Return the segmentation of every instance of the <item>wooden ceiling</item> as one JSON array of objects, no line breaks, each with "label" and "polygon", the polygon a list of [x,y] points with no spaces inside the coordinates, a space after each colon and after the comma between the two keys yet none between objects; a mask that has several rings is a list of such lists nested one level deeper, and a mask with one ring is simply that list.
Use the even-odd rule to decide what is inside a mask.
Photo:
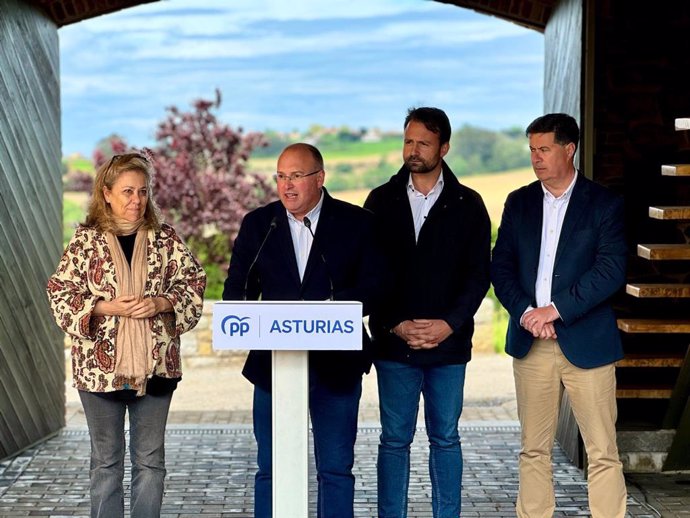
[{"label": "wooden ceiling", "polygon": [[[538,31],[543,32],[553,9],[558,0],[434,0],[440,2],[474,10],[481,13],[495,16]],[[46,13],[59,27],[134,6],[152,2],[158,0],[27,0],[31,3],[43,9]]]},{"label": "wooden ceiling", "polygon": [[158,0],[28,0],[28,2],[41,8],[56,24],[59,27],[113,12],[138,5],[152,2]]},{"label": "wooden ceiling", "polygon": [[434,0],[436,1],[474,10],[481,13],[495,16],[538,31],[543,32],[554,8],[557,4],[559,0]]}]

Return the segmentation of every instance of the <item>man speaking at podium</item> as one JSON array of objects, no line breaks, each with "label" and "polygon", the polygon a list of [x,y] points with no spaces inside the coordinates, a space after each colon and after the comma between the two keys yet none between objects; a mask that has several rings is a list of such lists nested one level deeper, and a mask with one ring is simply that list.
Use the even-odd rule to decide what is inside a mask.
[{"label": "man speaking at podium", "polygon": [[[300,143],[287,146],[279,156],[275,178],[280,200],[250,212],[245,216],[235,242],[223,294],[223,300],[354,300],[363,302],[365,315],[380,285],[381,262],[373,236],[372,214],[364,209],[332,198],[323,186],[325,175],[323,158],[318,149],[308,144]],[[313,351],[309,353],[309,407],[313,433],[318,485],[318,518],[353,518],[354,480],[352,473],[362,376],[371,366],[368,335],[363,332],[363,351]],[[272,486],[272,452],[271,351],[250,351],[242,374],[254,384],[253,425],[258,448],[258,470],[255,477],[255,518],[271,518]]]}]

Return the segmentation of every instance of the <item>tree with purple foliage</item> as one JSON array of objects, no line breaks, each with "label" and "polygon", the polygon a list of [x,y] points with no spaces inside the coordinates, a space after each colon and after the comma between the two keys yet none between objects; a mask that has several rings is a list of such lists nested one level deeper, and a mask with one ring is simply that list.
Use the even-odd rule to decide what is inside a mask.
[{"label": "tree with purple foliage", "polygon": [[156,200],[166,220],[171,223],[197,253],[206,255],[203,260],[216,264],[227,264],[231,249],[242,219],[247,212],[277,197],[269,177],[247,172],[246,165],[253,149],[266,144],[262,134],[257,132],[243,134],[241,128],[235,130],[219,121],[212,111],[221,105],[221,93],[216,89],[216,101],[199,99],[193,103],[194,111],[182,112],[173,106],[167,109],[168,115],[158,126],[156,135],[157,145],[153,152],[153,162],[157,173],[154,184]]},{"label": "tree with purple foliage", "polygon": [[[200,99],[194,102],[192,111],[182,112],[176,106],[167,107],[167,117],[158,124],[155,148],[143,151],[149,155],[156,172],[153,185],[155,200],[161,210],[165,221],[173,225],[205,267],[209,276],[206,298],[219,298],[231,250],[243,217],[247,212],[276,198],[276,192],[270,177],[246,171],[247,161],[255,148],[266,145],[263,135],[257,132],[243,134],[241,127],[236,130],[218,120],[213,112],[221,105],[221,93],[217,89],[215,101]],[[114,154],[126,152],[128,146],[123,140],[111,141]],[[98,149],[93,156],[97,167],[107,159]]]}]

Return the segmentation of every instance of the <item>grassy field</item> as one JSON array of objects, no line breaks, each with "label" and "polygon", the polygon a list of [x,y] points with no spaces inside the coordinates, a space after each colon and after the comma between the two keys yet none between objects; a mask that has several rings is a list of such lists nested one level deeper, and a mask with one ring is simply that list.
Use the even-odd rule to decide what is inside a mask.
[{"label": "grassy field", "polygon": [[[506,172],[469,176],[460,178],[462,183],[479,192],[485,203],[493,224],[498,226],[506,197],[513,190],[534,180],[534,174],[530,167]],[[65,192],[64,197],[63,222],[65,236],[69,237],[73,233],[76,223],[83,220],[84,214],[89,197],[84,193]],[[356,189],[333,192],[334,196],[354,204],[362,205],[371,189]],[[269,159],[265,159],[267,164]]]},{"label": "grassy field", "polygon": [[[401,162],[400,139],[393,139],[375,143],[356,142],[350,143],[342,149],[335,148],[329,151],[326,161],[326,187],[337,197],[355,204],[361,205],[370,191],[370,187],[349,189],[349,187],[365,185],[375,186],[384,182],[395,173]],[[498,173],[479,174],[461,177],[460,181],[464,184],[480,193],[487,207],[493,224],[498,226],[506,197],[513,190],[536,179],[530,167]],[[64,227],[65,235],[72,233],[75,221],[82,221],[87,198],[85,194],[65,192]],[[268,175],[275,172],[276,157],[252,157],[246,166],[249,171]],[[91,171],[94,167],[89,160],[82,157],[68,157],[69,170]]]},{"label": "grassy field", "polygon": [[89,197],[86,193],[80,192],[64,192],[63,199],[63,243],[66,244],[71,238],[78,223],[83,222],[86,211],[88,205]]},{"label": "grassy field", "polygon": [[353,142],[331,143],[327,145],[320,145],[320,150],[328,160],[352,159],[365,158],[372,156],[379,156],[394,153],[399,154],[402,140],[402,135],[392,138],[388,138],[375,142]]},{"label": "grassy field", "polygon": [[[512,191],[536,179],[531,168],[526,168],[506,172],[469,176],[460,178],[461,183],[479,192],[485,203],[493,224],[498,226],[506,197]],[[355,189],[357,190],[334,192],[334,196],[354,204],[362,205],[370,189]]]},{"label": "grassy field", "polygon": [[[346,165],[350,166],[355,174],[360,171],[368,169],[374,166],[383,159],[394,163],[400,160],[401,153],[399,149],[395,150],[390,150],[380,154],[365,154],[361,155],[344,153],[329,155],[325,162],[326,171],[337,171],[341,166]],[[247,169],[253,172],[271,174],[275,172],[277,157],[262,157],[258,158],[250,158],[247,164]]]}]

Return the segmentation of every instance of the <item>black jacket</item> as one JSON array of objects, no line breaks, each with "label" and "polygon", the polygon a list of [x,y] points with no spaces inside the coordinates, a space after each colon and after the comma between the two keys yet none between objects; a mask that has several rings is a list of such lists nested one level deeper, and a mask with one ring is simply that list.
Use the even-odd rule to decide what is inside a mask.
[{"label": "black jacket", "polygon": [[[471,340],[474,329],[473,317],[489,288],[490,248],[490,219],[479,193],[461,185],[444,161],[443,172],[444,187],[421,229],[415,244],[414,224],[407,193],[409,171],[404,167],[385,184],[373,190],[369,195],[364,206],[376,215],[379,238],[384,249],[389,275],[383,303],[372,309],[370,324],[377,358],[419,365],[465,364],[471,357]],[[427,350],[413,350],[389,330],[403,320],[417,318],[444,319],[454,332],[436,348]]]},{"label": "black jacket", "polygon": [[[381,277],[381,256],[374,240],[373,214],[359,207],[334,199],[324,190],[324,199],[316,231],[314,244],[311,249],[302,282],[300,280],[290,231],[285,208],[277,201],[255,210],[245,216],[235,242],[223,294],[223,300],[242,300],[246,281],[248,300],[328,300],[330,293],[329,274],[333,284],[335,300],[355,300],[363,302],[365,316],[369,311],[372,300],[380,291]],[[363,332],[363,351],[312,351],[309,356],[311,376],[316,376],[334,390],[348,390],[371,367],[370,338]],[[251,351],[243,370],[245,377],[267,391],[271,386],[271,351]],[[247,278],[248,270],[275,216],[277,223]],[[321,259],[322,252],[326,265]]]}]

